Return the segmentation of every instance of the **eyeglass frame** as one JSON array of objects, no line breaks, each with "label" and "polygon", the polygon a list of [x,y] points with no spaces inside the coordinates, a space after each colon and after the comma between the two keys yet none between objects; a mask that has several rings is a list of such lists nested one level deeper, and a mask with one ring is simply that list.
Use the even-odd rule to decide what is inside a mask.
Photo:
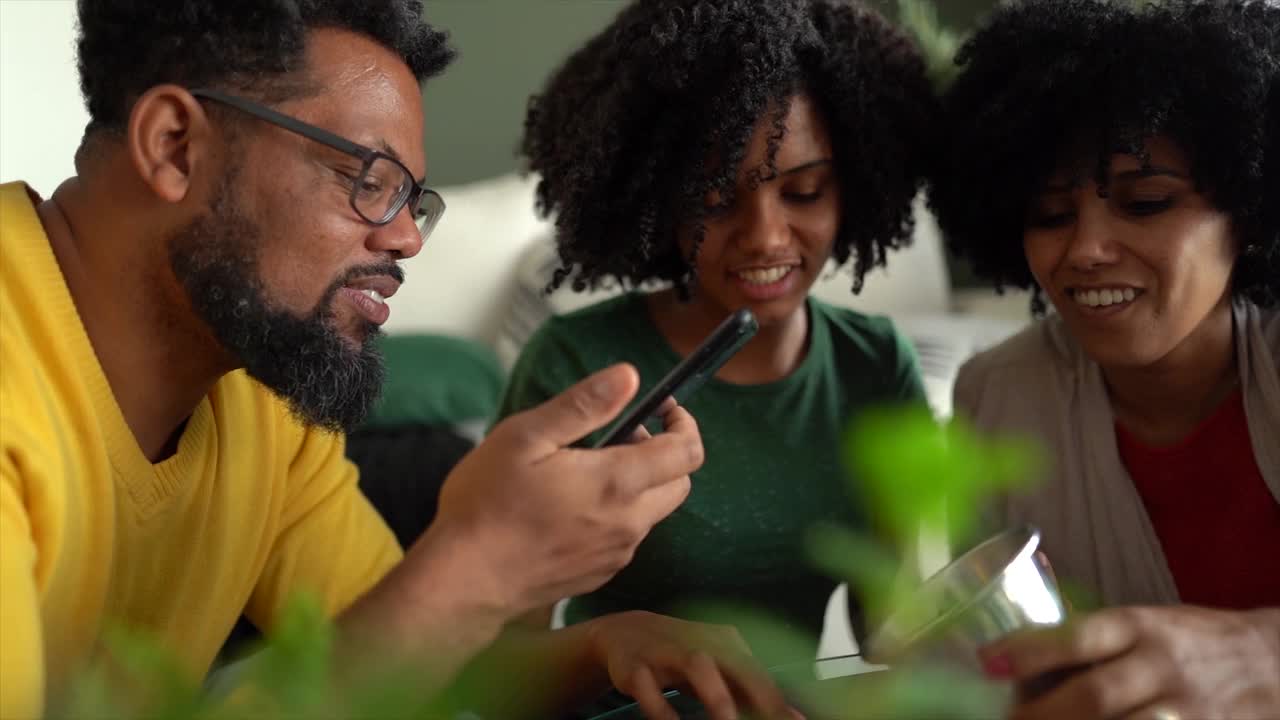
[{"label": "eyeglass frame", "polygon": [[[439,193],[416,180],[412,172],[398,159],[384,152],[361,145],[325,129],[308,123],[251,100],[208,88],[199,88],[188,91],[194,97],[208,99],[234,108],[257,118],[361,160],[363,165],[349,196],[349,204],[361,219],[375,226],[386,226],[406,207],[416,207],[423,196],[434,197],[439,210],[430,226],[420,232],[421,239],[425,241],[443,215],[446,205]],[[357,206],[356,197],[359,190],[359,182],[369,171],[373,163],[380,159],[385,159],[400,167],[410,182],[410,188],[398,205],[389,210],[379,222],[371,219]]]}]

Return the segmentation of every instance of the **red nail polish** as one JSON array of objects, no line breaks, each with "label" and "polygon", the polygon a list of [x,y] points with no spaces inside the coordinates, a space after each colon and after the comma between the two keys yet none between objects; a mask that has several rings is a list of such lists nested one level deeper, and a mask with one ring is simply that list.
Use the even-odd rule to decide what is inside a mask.
[{"label": "red nail polish", "polygon": [[995,679],[1007,679],[1013,677],[1013,669],[1009,658],[1005,655],[996,655],[983,659],[983,665],[984,671],[988,677]]}]

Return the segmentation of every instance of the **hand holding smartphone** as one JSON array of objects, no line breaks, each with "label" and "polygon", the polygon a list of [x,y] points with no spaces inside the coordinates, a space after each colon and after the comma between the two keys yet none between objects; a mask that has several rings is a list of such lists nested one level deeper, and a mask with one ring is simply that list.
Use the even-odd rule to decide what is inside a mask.
[{"label": "hand holding smartphone", "polygon": [[758,322],[749,309],[743,308],[733,313],[716,328],[701,345],[675,367],[637,402],[628,408],[593,447],[598,448],[616,444],[630,438],[637,428],[657,411],[668,397],[677,396],[686,399],[721,368],[758,331]]}]

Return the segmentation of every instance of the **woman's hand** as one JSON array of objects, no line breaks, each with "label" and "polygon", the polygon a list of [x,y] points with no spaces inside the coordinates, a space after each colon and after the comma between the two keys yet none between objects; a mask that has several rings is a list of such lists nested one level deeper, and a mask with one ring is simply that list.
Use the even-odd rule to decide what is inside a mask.
[{"label": "woman's hand", "polygon": [[1115,608],[1099,612],[1058,628],[1017,632],[983,649],[982,658],[989,675],[1013,680],[1023,686],[1047,673],[1069,673],[1063,681],[1040,694],[1019,699],[1011,714],[1018,720],[1078,719],[1195,720],[1201,718],[1280,719],[1280,609],[1233,612],[1188,606]]},{"label": "woman's hand", "polygon": [[696,696],[715,720],[733,720],[746,713],[753,717],[788,719],[804,717],[789,706],[776,684],[751,656],[749,648],[734,627],[690,622],[648,612],[634,611],[604,616],[591,621],[589,646],[596,661],[607,670],[612,683],[620,691],[634,698],[647,717],[656,720],[678,720],[678,716],[663,696],[663,688],[677,687]]}]

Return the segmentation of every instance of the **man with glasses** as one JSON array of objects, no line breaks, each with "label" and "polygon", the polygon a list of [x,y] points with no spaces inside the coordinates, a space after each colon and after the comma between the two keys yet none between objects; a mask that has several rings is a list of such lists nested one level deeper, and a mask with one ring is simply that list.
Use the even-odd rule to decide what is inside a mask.
[{"label": "man with glasses", "polygon": [[[357,489],[355,468],[344,459],[341,432],[359,421],[376,395],[382,368],[373,343],[403,276],[396,262],[415,255],[445,208],[438,194],[424,187],[422,81],[443,69],[452,55],[443,36],[422,22],[420,0],[171,0],[80,0],[80,69],[91,120],[76,156],[77,173],[45,201],[19,182],[0,189],[0,718],[39,716],[80,665],[97,659],[103,628],[115,622],[153,633],[195,673],[204,673],[241,611],[268,628],[293,592],[313,592],[337,619],[344,647],[429,655],[438,673],[422,686],[439,686],[522,612],[597,587],[627,562],[644,534],[683,500],[702,453],[697,427],[684,410],[668,407],[666,433],[602,451],[568,449],[574,441],[611,421],[635,393],[639,378],[625,365],[605,370],[539,408],[502,424],[452,472],[441,493],[437,520],[405,553]],[[571,674],[599,684],[602,653],[586,628],[530,639]]]}]

